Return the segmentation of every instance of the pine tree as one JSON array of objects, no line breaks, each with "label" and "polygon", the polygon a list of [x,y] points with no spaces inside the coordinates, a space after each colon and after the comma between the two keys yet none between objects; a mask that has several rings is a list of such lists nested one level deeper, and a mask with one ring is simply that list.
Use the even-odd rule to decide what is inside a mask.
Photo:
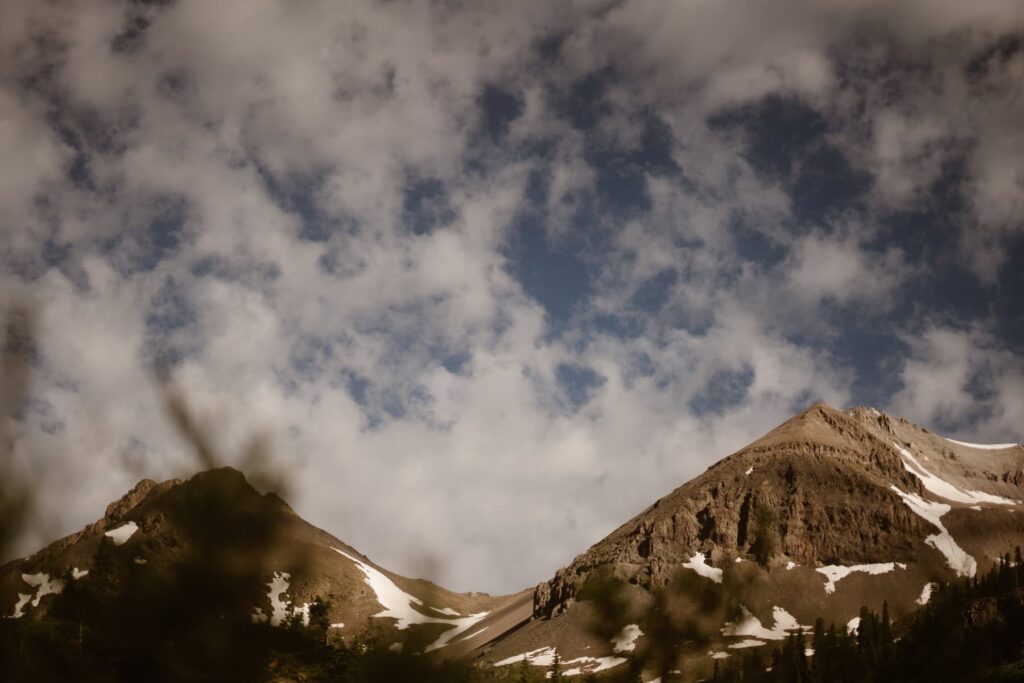
[{"label": "pine tree", "polygon": [[558,682],[563,681],[563,675],[562,677],[560,657],[556,651],[548,677],[551,681]]},{"label": "pine tree", "polygon": [[823,657],[827,657],[827,651],[824,620],[819,617],[815,622],[812,634],[811,646],[814,652],[814,656],[810,670],[810,680],[816,683],[822,683],[825,681],[823,669],[820,664]]},{"label": "pine tree", "polygon": [[627,681],[630,683],[643,683],[642,674],[643,667],[641,662],[635,657],[630,657],[629,662],[629,667],[627,677]]},{"label": "pine tree", "polygon": [[310,605],[309,610],[309,620],[308,627],[312,633],[316,635],[321,642],[326,642],[327,636],[330,626],[329,615],[330,603],[317,596]]}]

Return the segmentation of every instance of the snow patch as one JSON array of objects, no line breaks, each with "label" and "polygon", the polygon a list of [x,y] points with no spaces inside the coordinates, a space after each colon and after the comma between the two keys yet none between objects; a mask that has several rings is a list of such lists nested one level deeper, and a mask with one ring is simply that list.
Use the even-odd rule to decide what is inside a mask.
[{"label": "snow patch", "polygon": [[[490,612],[482,612],[463,617],[452,619],[434,617],[423,614],[412,607],[414,604],[425,607],[422,601],[399,588],[393,581],[377,569],[337,548],[331,547],[334,551],[349,559],[364,573],[366,584],[370,586],[384,610],[372,616],[379,618],[392,618],[396,620],[396,629],[403,630],[414,624],[425,624],[429,623],[449,625],[453,627],[441,634],[439,638],[425,648],[424,652],[429,652],[444,647],[455,638],[468,630],[486,616]],[[441,613],[447,613],[440,609],[430,608]]]},{"label": "snow patch", "polygon": [[[586,656],[582,656],[569,660],[561,660],[562,676],[573,676],[596,673],[613,668],[627,661],[625,658],[612,656],[599,658]],[[548,646],[500,660],[494,664],[495,667],[512,665],[524,661],[533,666],[551,667],[557,654],[554,646]],[[549,671],[546,677],[550,677]]]},{"label": "snow patch", "polygon": [[637,624],[630,624],[623,627],[620,632],[612,638],[613,652],[620,653],[618,652],[634,651],[636,646],[636,641],[643,633]]},{"label": "snow patch", "polygon": [[924,606],[929,602],[933,591],[936,586],[935,583],[930,582],[925,584],[920,595],[915,602],[919,605]]},{"label": "snow patch", "polygon": [[432,610],[441,614],[457,617],[461,617],[461,614],[457,611],[451,608],[447,607],[443,608],[431,607]]},{"label": "snow patch", "polygon": [[939,533],[930,535],[925,539],[925,543],[933,547],[945,556],[950,567],[960,576],[973,577],[977,571],[977,564],[975,559],[964,551],[956,542],[941,521],[941,517],[951,510],[951,505],[935,502],[927,501],[915,494],[906,494],[892,484],[890,488],[900,496],[903,501],[913,512],[929,522],[939,529]]},{"label": "snow patch", "polygon": [[722,628],[723,635],[730,637],[743,637],[756,638],[764,640],[782,640],[787,637],[789,631],[795,631],[802,628],[806,631],[809,627],[801,626],[793,615],[789,614],[785,609],[777,606],[773,607],[773,619],[774,623],[772,629],[765,628],[757,617],[750,613],[745,607],[741,606],[741,620],[728,623]]},{"label": "snow patch", "polygon": [[310,619],[310,604],[307,602],[302,604],[302,606],[293,608],[292,613],[295,617],[301,615],[303,625],[308,627]]},{"label": "snow patch", "polygon": [[825,590],[826,594],[833,594],[836,589],[836,583],[853,573],[866,573],[872,575],[878,575],[894,571],[897,565],[902,569],[906,569],[906,565],[902,563],[890,562],[886,563],[879,563],[848,566],[830,565],[814,569],[826,577]]},{"label": "snow patch", "polygon": [[107,531],[104,535],[111,538],[115,545],[120,546],[127,542],[132,535],[138,530],[138,526],[134,521],[130,521],[125,524],[112,530]]},{"label": "snow patch", "polygon": [[[612,656],[597,658],[585,656],[562,662],[562,664],[567,667],[562,673],[563,676],[578,676],[584,674],[593,674],[613,668],[628,661],[626,658]],[[546,678],[552,678],[551,672],[547,672]]]},{"label": "snow patch", "polygon": [[798,566],[795,562],[791,561],[788,561],[785,567],[786,570],[789,571],[793,569],[797,566]]},{"label": "snow patch", "polygon": [[548,646],[507,658],[495,663],[494,667],[510,665],[525,661],[534,666],[551,666],[554,661],[554,657],[556,652],[554,647]]},{"label": "snow patch", "polygon": [[79,570],[77,566],[72,568],[71,575],[72,579],[77,580],[83,578],[89,574],[89,570]]},{"label": "snow patch", "polygon": [[755,647],[761,646],[765,644],[765,643],[759,640],[751,639],[747,639],[728,645],[729,649],[739,649]]},{"label": "snow patch", "polygon": [[14,605],[12,614],[5,617],[7,618],[20,618],[25,615],[24,608],[32,598],[31,594],[18,593],[18,599]]},{"label": "snow patch", "polygon": [[259,607],[255,608],[252,618],[253,623],[267,623],[275,627],[281,626],[288,618],[301,615],[303,625],[309,625],[309,603],[293,607],[291,601],[286,598],[289,587],[290,574],[286,572],[275,572],[271,580],[267,585],[269,589],[268,596],[271,606],[271,613],[268,617]]},{"label": "snow patch", "polygon": [[29,605],[33,607],[38,607],[42,598],[47,595],[61,594],[66,584],[58,578],[52,578],[46,573],[41,572],[34,574],[22,574],[21,578],[27,584],[33,587],[32,593],[27,594],[19,593],[11,615],[7,615],[7,618],[20,618],[25,615],[24,608]]},{"label": "snow patch", "polygon": [[745,471],[745,475],[749,476],[754,470],[754,467],[752,466]]},{"label": "snow patch", "polygon": [[341,622],[337,622],[339,623],[331,623],[329,627],[329,628],[336,629],[340,629],[344,628],[345,624]]},{"label": "snow patch", "polygon": [[35,592],[35,596],[31,603],[32,607],[38,607],[42,598],[46,595],[55,594],[60,594],[63,590],[65,586],[64,582],[58,578],[51,579],[49,575],[45,573],[31,574],[22,574],[22,579],[28,584],[37,588]]},{"label": "snow patch", "polygon": [[981,450],[1000,450],[1018,447],[1022,444],[1013,443],[991,444],[977,444],[959,441],[952,439],[946,438],[947,441],[958,445]]},{"label": "snow patch", "polygon": [[700,552],[695,552],[688,562],[682,563],[682,566],[693,570],[698,574],[711,580],[717,583],[722,583],[723,577],[723,570],[711,566],[706,563],[704,554]]},{"label": "snow patch", "polygon": [[975,490],[965,490],[950,483],[931,473],[920,464],[910,451],[893,442],[894,447],[898,450],[903,457],[903,465],[906,470],[917,477],[928,491],[938,496],[954,502],[977,505],[985,503],[999,505],[1016,505],[1022,502]]},{"label": "snow patch", "polygon": [[708,655],[709,655],[711,659],[724,659],[729,657],[730,655],[729,653],[722,651],[708,651]]},{"label": "snow patch", "polygon": [[464,640],[469,640],[489,629],[489,626],[484,626],[484,627],[466,635]]},{"label": "snow patch", "polygon": [[144,558],[140,557],[136,557],[133,559],[133,563],[137,565],[143,565],[147,564],[147,560]]},{"label": "snow patch", "polygon": [[859,628],[860,622],[861,620],[859,616],[853,618],[847,622],[846,629],[848,633],[856,634]]}]

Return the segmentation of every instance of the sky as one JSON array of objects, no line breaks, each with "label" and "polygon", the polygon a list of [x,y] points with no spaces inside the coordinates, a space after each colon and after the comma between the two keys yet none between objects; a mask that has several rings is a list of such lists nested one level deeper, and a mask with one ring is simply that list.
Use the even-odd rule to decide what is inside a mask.
[{"label": "sky", "polygon": [[38,325],[31,396],[11,420],[16,464],[35,481],[36,524],[18,546],[26,553],[95,519],[138,479],[180,476],[194,462],[163,409],[162,386],[179,390],[230,463],[255,436],[266,439],[296,511],[396,573],[427,576],[452,589],[509,592],[537,584],[648,504],[817,400],[842,408],[869,404],[947,435],[979,442],[1024,441],[1024,11],[1018,0],[623,0],[615,2],[437,2],[4,0],[0,22],[0,306],[32,306]]}]

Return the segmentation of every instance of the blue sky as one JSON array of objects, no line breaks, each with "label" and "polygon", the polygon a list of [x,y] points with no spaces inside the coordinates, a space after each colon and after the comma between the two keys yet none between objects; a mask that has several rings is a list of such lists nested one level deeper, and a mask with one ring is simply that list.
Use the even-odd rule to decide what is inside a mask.
[{"label": "blue sky", "polygon": [[6,3],[0,38],[0,278],[7,304],[31,302],[41,334],[31,409],[15,421],[17,461],[38,478],[39,524],[24,549],[90,521],[138,478],[178,476],[188,461],[161,407],[157,376],[179,387],[226,453],[238,453],[255,434],[268,438],[299,512],[399,573],[430,575],[457,590],[511,591],[536,583],[651,501],[814,401],[878,407],[945,434],[983,442],[1024,440],[1024,72],[1024,16],[1016,2],[782,2],[381,3],[189,2],[125,3]]}]

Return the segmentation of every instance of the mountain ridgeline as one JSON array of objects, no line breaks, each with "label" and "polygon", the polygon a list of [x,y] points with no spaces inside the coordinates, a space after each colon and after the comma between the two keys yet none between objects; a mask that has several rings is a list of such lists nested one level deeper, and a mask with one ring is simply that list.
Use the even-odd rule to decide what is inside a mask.
[{"label": "mountain ridgeline", "polygon": [[[456,592],[387,571],[334,536],[303,521],[277,494],[257,492],[240,472],[227,468],[208,470],[183,481],[141,482],[107,509],[102,519],[0,570],[0,659],[11,680],[394,680],[533,680],[571,678],[610,680],[828,681],[941,680],[942,671],[971,671],[956,680],[1012,680],[1022,641],[1021,558],[1006,555],[1024,542],[1024,448],[1015,444],[980,445],[955,442],[868,407],[842,411],[818,403],[649,506],[533,589],[506,596]],[[966,660],[953,645],[984,642],[991,644]],[[936,643],[938,667],[923,664],[931,638]]]}]

